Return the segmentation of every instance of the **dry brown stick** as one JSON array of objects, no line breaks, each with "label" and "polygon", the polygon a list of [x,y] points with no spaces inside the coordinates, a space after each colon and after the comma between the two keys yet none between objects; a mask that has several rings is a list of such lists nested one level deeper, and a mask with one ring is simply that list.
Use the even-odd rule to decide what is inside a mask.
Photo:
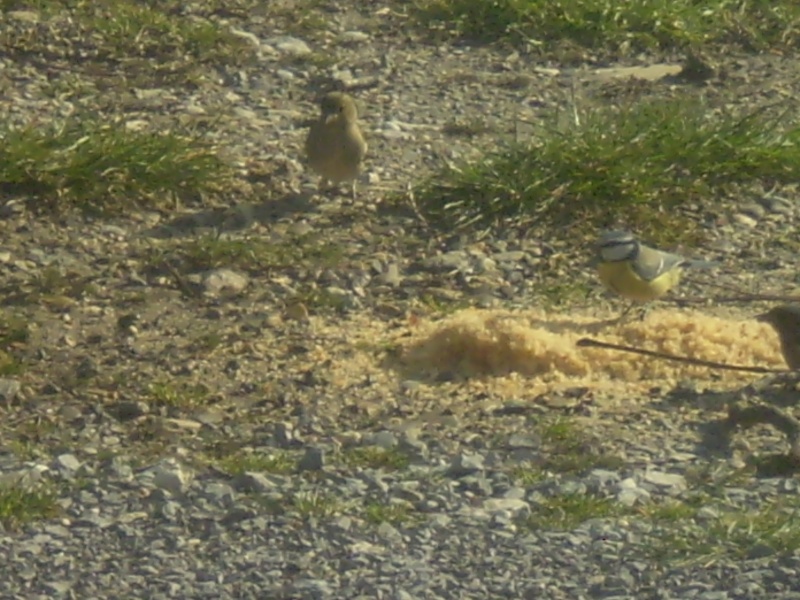
[{"label": "dry brown stick", "polygon": [[765,367],[732,365],[729,364],[682,356],[628,346],[609,343],[596,340],[589,338],[582,338],[577,341],[576,345],[580,347],[593,347],[632,353],[679,362],[712,368],[744,372],[759,373],[787,373],[791,371],[784,369],[774,369]]},{"label": "dry brown stick", "polygon": [[198,297],[198,293],[194,290],[192,288],[182,275],[170,264],[168,260],[162,258],[161,262],[185,297],[189,298]]}]

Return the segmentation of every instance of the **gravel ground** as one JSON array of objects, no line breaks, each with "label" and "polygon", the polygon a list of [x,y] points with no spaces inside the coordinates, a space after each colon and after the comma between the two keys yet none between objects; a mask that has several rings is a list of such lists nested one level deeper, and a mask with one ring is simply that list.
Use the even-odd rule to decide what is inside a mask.
[{"label": "gravel ground", "polygon": [[[644,397],[615,399],[629,408],[610,411],[605,397],[532,406],[523,399],[493,394],[473,382],[431,381],[380,364],[392,349],[377,347],[419,317],[455,307],[514,308],[529,306],[544,267],[558,254],[576,252],[547,238],[547,232],[506,230],[479,239],[431,232],[410,207],[386,200],[443,164],[526,134],[521,123],[558,120],[574,87],[588,106],[695,89],[719,105],[764,104],[798,93],[797,61],[790,57],[726,54],[715,60],[716,76],[702,84],[668,78],[630,81],[628,68],[657,65],[678,68],[681,57],[638,57],[620,65],[570,67],[530,54],[459,44],[436,44],[414,37],[393,7],[352,2],[324,5],[325,30],[261,14],[219,16],[258,52],[255,61],[202,65],[191,77],[108,61],[84,39],[86,61],[74,64],[68,25],[27,12],[5,15],[1,30],[16,41],[54,35],[47,57],[12,49],[0,55],[0,115],[17,124],[89,109],[135,122],[206,124],[242,172],[237,188],[201,207],[177,207],[172,213],[138,209],[117,217],[37,214],[22,197],[4,198],[1,214],[4,315],[25,320],[30,336],[18,347],[27,369],[2,381],[0,482],[43,482],[57,495],[58,515],[0,532],[2,598],[387,598],[392,600],[470,598],[800,599],[800,553],[753,540],[695,562],[668,540],[721,523],[720,503],[746,513],[798,495],[793,476],[741,476],[749,454],[785,451],[785,441],[769,430],[746,435],[732,451],[716,448],[705,380],[670,389],[656,383]],[[791,188],[772,193],[754,187],[694,210],[709,230],[705,255],[724,261],[718,282],[756,290],[796,284],[798,196]],[[315,94],[333,85],[347,88],[360,102],[371,151],[356,205],[344,195],[313,196],[315,181],[302,167],[301,149]],[[520,473],[552,454],[534,426],[556,417],[576,420],[587,435],[581,453],[598,459],[586,469],[528,479]],[[188,249],[210,231],[274,250],[303,245],[312,250],[268,268],[259,263],[197,268]],[[598,498],[620,513],[562,527],[531,525],[555,497]],[[645,502],[684,501],[695,509],[689,519],[659,521],[632,510]],[[271,468],[225,469],[223,459],[244,452],[276,460]],[[362,456],[403,457],[401,468]],[[594,286],[592,273],[580,271],[575,278]],[[689,282],[687,295],[703,293]]]}]

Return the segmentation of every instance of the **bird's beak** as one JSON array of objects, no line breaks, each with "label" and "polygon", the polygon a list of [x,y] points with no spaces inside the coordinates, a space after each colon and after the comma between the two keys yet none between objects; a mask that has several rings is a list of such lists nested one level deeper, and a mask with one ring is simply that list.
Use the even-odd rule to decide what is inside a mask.
[{"label": "bird's beak", "polygon": [[761,313],[756,315],[753,317],[756,321],[763,322],[769,322],[770,318],[770,313],[768,312],[764,312],[766,313]]}]

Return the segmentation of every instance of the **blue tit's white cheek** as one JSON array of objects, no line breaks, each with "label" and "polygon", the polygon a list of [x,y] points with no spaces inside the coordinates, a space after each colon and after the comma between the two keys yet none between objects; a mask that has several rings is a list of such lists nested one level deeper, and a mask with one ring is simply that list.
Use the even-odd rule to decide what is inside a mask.
[{"label": "blue tit's white cheek", "polygon": [[631,245],[624,244],[620,245],[616,245],[605,247],[600,249],[600,253],[602,260],[610,262],[616,262],[626,260],[632,257],[634,249]]}]

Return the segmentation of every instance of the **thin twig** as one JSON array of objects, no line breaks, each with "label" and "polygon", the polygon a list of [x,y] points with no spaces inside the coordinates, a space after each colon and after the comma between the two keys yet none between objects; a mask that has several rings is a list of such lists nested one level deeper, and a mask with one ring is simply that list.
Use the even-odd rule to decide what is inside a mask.
[{"label": "thin twig", "polygon": [[162,259],[161,262],[164,267],[168,272],[178,287],[186,297],[191,298],[198,297],[198,294],[185,279],[166,259]]},{"label": "thin twig", "polygon": [[787,373],[791,371],[784,369],[774,369],[765,367],[732,365],[718,362],[676,355],[633,347],[603,342],[589,338],[582,338],[577,341],[577,346],[582,347],[593,347],[621,351],[668,360],[712,368],[744,372],[759,373]]}]

